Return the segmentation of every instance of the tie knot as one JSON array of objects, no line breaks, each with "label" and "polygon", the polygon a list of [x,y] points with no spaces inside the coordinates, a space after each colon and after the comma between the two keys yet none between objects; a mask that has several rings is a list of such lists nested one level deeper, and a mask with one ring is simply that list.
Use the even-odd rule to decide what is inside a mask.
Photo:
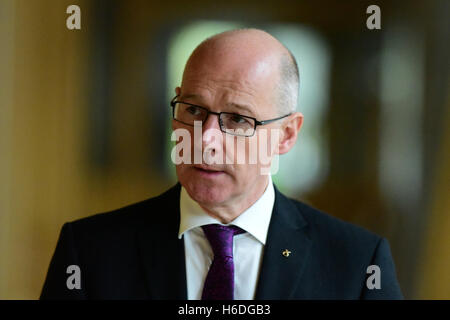
[{"label": "tie knot", "polygon": [[233,236],[239,234],[246,232],[240,228],[236,226],[225,226],[218,224],[210,224],[202,226],[205,235],[210,243],[214,253],[214,257],[228,257],[232,258],[233,254]]}]

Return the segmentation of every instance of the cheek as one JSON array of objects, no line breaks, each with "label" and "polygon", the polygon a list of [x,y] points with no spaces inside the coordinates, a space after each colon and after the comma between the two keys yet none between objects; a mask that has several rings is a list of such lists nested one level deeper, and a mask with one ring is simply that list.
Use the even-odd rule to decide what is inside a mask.
[{"label": "cheek", "polygon": [[242,165],[255,164],[258,160],[258,156],[257,141],[256,136],[250,137],[242,137],[229,135],[225,135],[223,150],[225,151],[226,159],[227,163],[232,164]]},{"label": "cheek", "polygon": [[252,184],[255,179],[256,179],[259,172],[259,166],[257,165],[242,164],[238,164],[233,166],[233,181],[236,186],[237,187],[242,186],[246,186]]},{"label": "cheek", "polygon": [[275,150],[278,145],[278,143],[280,135],[280,130],[277,128],[269,127],[261,129],[258,133],[258,151],[260,155],[265,156],[273,155],[273,154]]},{"label": "cheek", "polygon": [[192,173],[191,166],[186,164],[178,164],[180,165],[176,165],[176,173],[179,180],[189,180]]},{"label": "cheek", "polygon": [[179,165],[174,166],[176,167],[176,173],[179,180],[180,180],[184,177],[185,171],[185,165],[181,164]]}]

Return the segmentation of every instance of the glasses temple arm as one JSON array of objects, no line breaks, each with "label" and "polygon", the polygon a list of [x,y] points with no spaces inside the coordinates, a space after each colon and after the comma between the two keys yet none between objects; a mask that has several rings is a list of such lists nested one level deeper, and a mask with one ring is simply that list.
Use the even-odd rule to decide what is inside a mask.
[{"label": "glasses temple arm", "polygon": [[291,115],[291,113],[288,114],[277,118],[267,120],[257,121],[256,119],[256,124],[258,125],[262,125],[276,121],[282,119]]},{"label": "glasses temple arm", "polygon": [[171,100],[170,104],[173,108],[175,101],[179,96],[177,95]]}]

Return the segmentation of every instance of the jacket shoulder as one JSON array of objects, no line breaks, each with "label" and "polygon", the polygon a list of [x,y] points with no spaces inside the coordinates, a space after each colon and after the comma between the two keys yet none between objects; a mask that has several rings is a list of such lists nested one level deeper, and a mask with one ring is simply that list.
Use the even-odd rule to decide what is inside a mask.
[{"label": "jacket shoulder", "polygon": [[[387,240],[380,236],[364,228],[342,220],[302,202],[282,196],[284,202],[290,204],[284,206],[290,213],[291,217],[296,217],[297,221],[301,221],[299,232],[306,236],[310,245],[310,253],[305,271],[311,281],[306,281],[301,289],[310,297],[341,299],[397,299],[402,297],[401,291],[397,281],[395,267]],[[367,288],[368,267],[372,265],[378,266],[382,273],[381,282],[381,290],[372,291]],[[299,239],[305,242],[305,237]],[[299,293],[299,297],[304,295]]]},{"label": "jacket shoulder", "polygon": [[166,211],[169,205],[174,205],[177,201],[177,193],[179,196],[179,187],[178,184],[157,196],[110,211],[95,214],[69,222],[72,228],[76,230],[82,230],[86,232],[100,232],[105,229],[110,230],[128,229],[131,227],[137,227],[146,222],[147,221],[152,221],[151,225],[160,225],[169,222],[170,218],[174,218],[177,214],[160,214],[160,210]]},{"label": "jacket shoulder", "polygon": [[297,209],[298,213],[301,214],[309,226],[309,230],[315,230],[312,234],[324,241],[332,243],[337,247],[340,245],[354,247],[360,247],[365,251],[369,248],[375,248],[382,239],[380,236],[362,227],[333,216],[312,206],[300,201],[289,198],[287,198]]}]

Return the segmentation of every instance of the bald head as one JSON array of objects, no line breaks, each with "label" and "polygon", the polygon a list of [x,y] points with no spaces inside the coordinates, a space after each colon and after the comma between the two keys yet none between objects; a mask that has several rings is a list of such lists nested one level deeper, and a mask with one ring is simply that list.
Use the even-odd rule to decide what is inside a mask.
[{"label": "bald head", "polygon": [[271,88],[273,95],[272,103],[278,114],[282,115],[294,112],[297,104],[299,84],[299,74],[296,61],[288,49],[275,38],[266,32],[258,29],[238,29],[224,32],[213,36],[202,42],[194,51],[187,62],[183,78],[183,83],[207,65],[218,73],[237,75],[235,79],[239,79],[243,82],[254,82],[257,91],[257,81],[268,81],[266,88]]}]

